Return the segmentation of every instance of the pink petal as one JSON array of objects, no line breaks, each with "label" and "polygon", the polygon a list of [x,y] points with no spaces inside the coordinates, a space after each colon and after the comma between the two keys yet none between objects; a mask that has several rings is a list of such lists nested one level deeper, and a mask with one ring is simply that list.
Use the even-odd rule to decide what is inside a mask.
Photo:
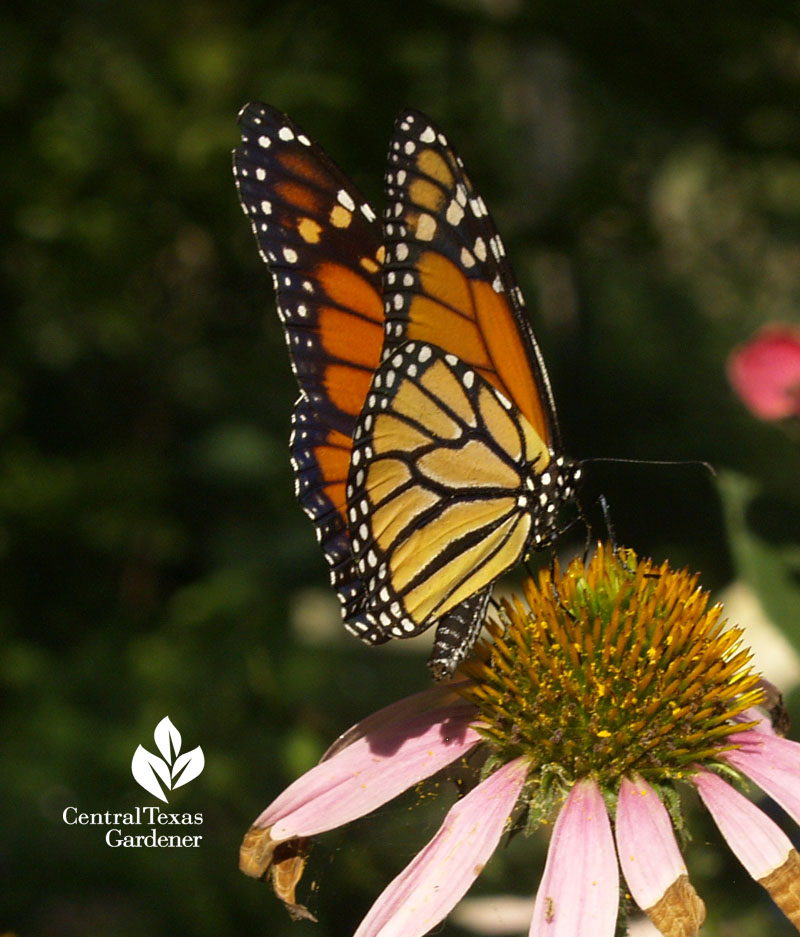
[{"label": "pink petal", "polygon": [[326,761],[358,739],[381,728],[388,726],[402,718],[409,718],[420,713],[454,703],[462,702],[461,698],[453,689],[454,685],[467,681],[455,679],[441,683],[388,705],[360,721],[340,735],[325,752],[320,761]]},{"label": "pink petal", "polygon": [[307,772],[288,787],[255,821],[254,827],[271,828],[271,840],[278,841],[315,834],[334,828],[366,814],[452,762],[479,742],[482,738],[469,726],[476,716],[474,707],[464,703],[456,703],[398,719],[369,732]]},{"label": "pink petal", "polygon": [[670,817],[658,795],[643,779],[637,778],[635,782],[625,778],[622,783],[618,802],[615,827],[619,859],[626,881],[635,900],[642,909],[648,909],[657,903],[676,879],[688,873],[676,842]]},{"label": "pink petal", "polygon": [[618,907],[619,874],[610,823],[603,799],[596,782],[586,779],[574,785],[555,823],[543,876],[536,898],[530,937],[611,937],[614,933]]},{"label": "pink petal", "polygon": [[702,799],[732,850],[755,880],[760,880],[782,866],[786,861],[792,848],[790,840],[776,824],[754,804],[715,774],[702,769],[690,778],[699,792]]},{"label": "pink petal", "polygon": [[724,758],[751,779],[779,804],[796,822],[800,824],[800,744],[774,735],[752,730],[730,736],[730,741],[740,744],[740,748],[724,753]]},{"label": "pink petal", "polygon": [[465,893],[480,873],[496,847],[519,795],[528,771],[528,762],[520,758],[503,766],[452,807],[438,832],[398,877],[393,880],[374,904],[358,928],[355,937],[420,937],[441,922]]},{"label": "pink petal", "polygon": [[757,722],[758,724],[749,731],[772,735],[776,734],[770,720],[765,715],[763,711],[757,707],[751,707],[734,716],[734,721],[746,723]]},{"label": "pink petal", "polygon": [[727,368],[730,382],[748,408],[758,417],[769,420],[779,419],[800,413],[800,331],[787,326],[771,325],[762,329],[748,342],[733,350],[729,358]]},{"label": "pink petal", "polygon": [[670,817],[658,795],[642,778],[638,777],[633,780],[623,779],[618,800],[615,828],[619,859],[630,891],[637,903],[657,926],[662,934],[687,936],[697,934],[705,918],[705,906],[689,881],[687,870],[676,842]]}]

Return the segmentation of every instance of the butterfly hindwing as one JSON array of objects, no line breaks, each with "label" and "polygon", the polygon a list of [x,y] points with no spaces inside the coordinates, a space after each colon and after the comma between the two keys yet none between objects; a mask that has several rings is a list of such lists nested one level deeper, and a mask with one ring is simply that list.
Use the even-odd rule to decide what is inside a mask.
[{"label": "butterfly hindwing", "polygon": [[352,549],[367,596],[367,618],[393,636],[415,635],[485,589],[521,558],[528,545],[549,541],[559,505],[571,496],[571,477],[559,457],[548,471],[552,453],[522,412],[476,370],[440,348],[420,342],[408,342],[395,349],[378,367],[356,430],[348,484],[349,521]]},{"label": "butterfly hindwing", "polygon": [[524,413],[529,422],[554,451],[560,450],[556,414],[548,376],[502,242],[484,202],[471,183],[461,160],[440,130],[425,115],[409,109],[399,116],[390,148],[386,181],[384,293],[386,316],[387,350],[406,340],[418,340],[442,347],[476,370]]}]

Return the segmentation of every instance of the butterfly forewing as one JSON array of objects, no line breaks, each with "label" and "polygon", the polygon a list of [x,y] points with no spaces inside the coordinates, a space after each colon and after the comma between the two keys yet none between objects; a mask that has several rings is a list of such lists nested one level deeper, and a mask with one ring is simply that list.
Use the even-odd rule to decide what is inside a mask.
[{"label": "butterfly forewing", "polygon": [[381,352],[384,320],[381,299],[381,232],[374,213],[357,189],[326,155],[289,118],[265,104],[249,104],[240,113],[242,144],[234,151],[234,173],[242,207],[251,223],[262,257],[270,269],[278,296],[278,310],[301,396],[295,407],[291,445],[297,495],[304,509],[314,523],[349,630],[373,644],[386,639],[380,631],[369,626],[361,613],[363,590],[354,567],[346,524],[346,483],[354,428]]},{"label": "butterfly forewing", "polygon": [[375,214],[362,195],[319,146],[311,142],[289,118],[264,104],[249,104],[240,113],[242,144],[234,151],[234,172],[242,208],[250,220],[262,257],[272,273],[292,366],[302,391],[324,424],[350,437],[382,349],[384,319],[381,297],[382,234]]},{"label": "butterfly forewing", "polygon": [[296,403],[292,419],[291,451],[296,494],[304,510],[314,523],[318,539],[330,568],[330,580],[336,591],[342,608],[342,615],[347,629],[369,643],[381,643],[389,639],[378,629],[371,628],[363,615],[364,601],[363,587],[354,565],[349,534],[343,515],[346,509],[345,490],[352,446],[352,439],[324,426],[306,399],[301,397]]},{"label": "butterfly forewing", "polygon": [[425,115],[409,110],[399,116],[390,148],[386,182],[384,295],[386,315],[387,351],[406,340],[418,340],[443,347],[476,370],[519,408],[542,439],[556,452],[560,447],[554,404],[547,374],[500,238],[483,202],[467,175],[462,162],[440,130]]}]

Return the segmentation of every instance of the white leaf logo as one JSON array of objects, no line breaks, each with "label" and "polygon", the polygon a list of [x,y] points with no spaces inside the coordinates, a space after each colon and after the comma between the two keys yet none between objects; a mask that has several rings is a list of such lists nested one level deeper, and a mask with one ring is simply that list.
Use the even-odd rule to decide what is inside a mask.
[{"label": "white leaf logo", "polygon": [[157,746],[162,756],[170,765],[181,748],[181,736],[178,730],[167,716],[158,723],[154,732],[154,738]]},{"label": "white leaf logo", "polygon": [[200,746],[184,754],[179,754],[182,741],[180,733],[167,715],[158,724],[154,732],[154,739],[162,757],[155,755],[139,744],[133,756],[131,768],[134,779],[147,791],[167,804],[167,799],[164,789],[171,790],[181,786],[196,778],[202,771],[205,765],[203,752]]}]

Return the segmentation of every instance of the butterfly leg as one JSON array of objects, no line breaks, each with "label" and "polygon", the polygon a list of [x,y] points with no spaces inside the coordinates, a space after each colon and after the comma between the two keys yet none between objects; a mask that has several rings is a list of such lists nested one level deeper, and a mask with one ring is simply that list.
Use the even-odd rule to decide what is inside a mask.
[{"label": "butterfly leg", "polygon": [[600,494],[597,500],[600,505],[608,537],[612,547],[613,555],[619,559],[624,569],[633,575],[634,569],[629,566],[624,556],[620,554],[618,541],[617,541],[615,529],[612,523],[608,503],[604,495]]},{"label": "butterfly leg", "polygon": [[458,664],[468,655],[475,643],[482,629],[491,595],[491,586],[465,600],[454,608],[438,622],[433,648],[427,665],[437,681],[451,676]]},{"label": "butterfly leg", "polygon": [[[588,516],[580,502],[577,502],[577,517],[566,527],[559,531],[559,537],[574,523],[582,523],[586,531],[583,555],[583,561],[585,565],[589,558],[589,554],[594,536],[594,528]],[[619,556],[619,549],[614,526],[611,519],[609,506],[605,495],[601,493],[593,503],[592,508],[596,504],[600,506],[607,535],[612,547],[612,551],[615,556]]]},{"label": "butterfly leg", "polygon": [[[578,516],[575,520],[581,522],[585,529],[585,539],[582,559],[585,567],[588,560],[592,542],[594,538],[594,530],[588,516],[584,511],[580,502],[577,502],[577,506]],[[610,524],[610,520],[607,514],[608,506],[604,495],[601,494],[595,503],[600,503],[606,524]],[[616,547],[614,551],[616,554]]]},{"label": "butterfly leg", "polygon": [[[634,569],[630,567],[624,557],[620,554],[619,547],[614,526],[611,518],[609,506],[605,495],[601,493],[598,497],[595,503],[599,505],[602,513],[607,535],[611,545],[613,555],[619,559],[624,569],[630,573],[634,573]],[[579,506],[580,518],[586,527],[587,534],[584,552],[584,565],[587,561],[593,532],[589,522]],[[648,574],[654,577],[653,574]]]},{"label": "butterfly leg", "polygon": [[601,509],[608,537],[612,547],[612,551],[615,556],[619,556],[619,547],[616,536],[615,529],[612,522],[608,503],[605,495],[601,493],[597,499]]},{"label": "butterfly leg", "polygon": [[564,604],[556,587],[556,564],[557,558],[555,550],[551,548],[550,553],[549,571],[550,573],[550,589],[554,600],[559,606],[573,621],[577,621],[575,616]]}]

